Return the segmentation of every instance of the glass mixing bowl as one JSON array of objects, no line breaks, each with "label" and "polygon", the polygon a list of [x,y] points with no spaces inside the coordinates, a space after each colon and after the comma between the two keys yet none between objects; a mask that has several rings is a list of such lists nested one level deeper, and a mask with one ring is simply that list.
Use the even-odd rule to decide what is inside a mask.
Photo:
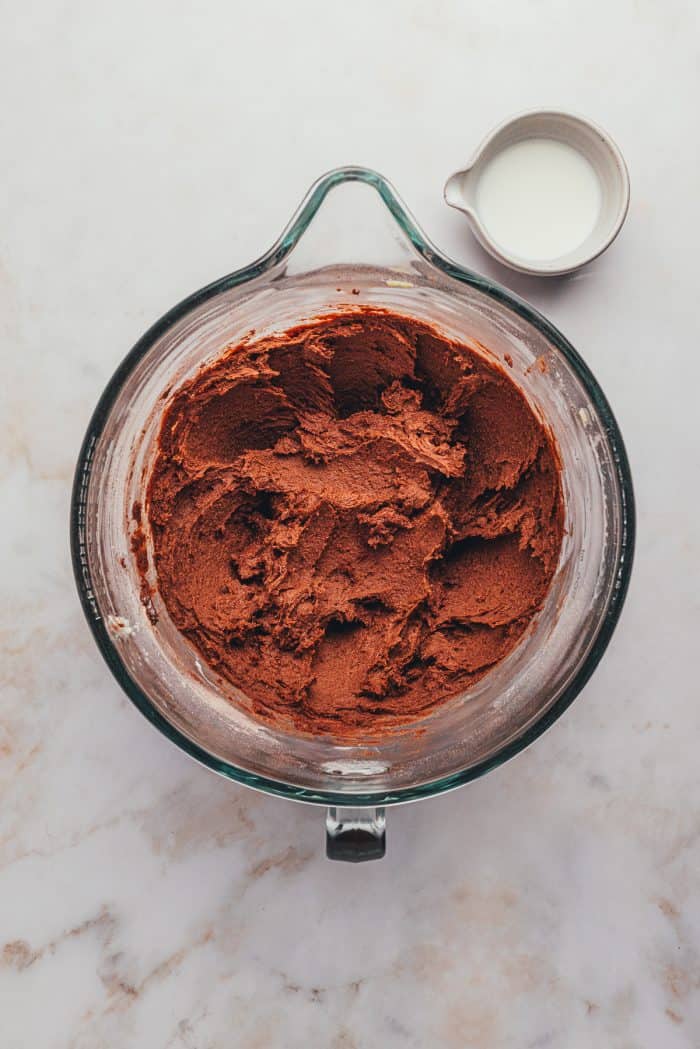
[{"label": "glass mixing bowl", "polygon": [[[316,181],[277,243],[258,260],[194,293],[159,320],[128,354],[105,389],[91,421],[78,459],[72,503],[71,536],[76,583],[92,633],[112,672],[139,710],[167,737],[207,767],[245,785],[289,799],[327,806],[328,853],[332,858],[365,859],[384,853],[384,807],[436,795],[466,783],[514,755],[541,734],[571,704],[598,664],[617,622],[630,577],[634,536],[633,492],[628,462],[620,432],[600,387],[573,347],[543,316],[508,291],[446,259],[427,240],[388,182],[371,170],[354,167],[335,170]],[[547,421],[559,445],[566,507],[566,533],[558,568],[542,611],[510,655],[467,692],[435,710],[418,723],[355,745],[274,727],[255,718],[235,698],[174,627],[156,593],[158,624],[151,623],[140,600],[140,583],[130,546],[130,508],[142,493],[164,403],[173,388],[254,328],[258,335],[281,330],[328,311],[360,305],[381,306],[428,322],[466,343],[479,344],[500,359],[510,354],[513,375],[535,410]]]}]

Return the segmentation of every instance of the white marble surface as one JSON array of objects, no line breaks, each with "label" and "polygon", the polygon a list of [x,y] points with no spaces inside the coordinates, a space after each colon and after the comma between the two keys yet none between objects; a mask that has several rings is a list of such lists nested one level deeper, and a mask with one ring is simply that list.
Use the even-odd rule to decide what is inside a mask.
[{"label": "white marble surface", "polygon": [[[697,685],[700,335],[698,294],[700,30],[697,4],[669,0],[497,2],[223,3],[29,1],[5,9],[1,51],[0,327],[2,332],[2,693],[0,707],[0,1044],[3,1049],[442,1048],[451,1049],[692,1049],[700,1044],[700,705]],[[342,162],[368,163],[389,175],[435,241],[458,259],[502,278],[548,313],[581,349],[609,394],[627,440],[637,487],[640,525],[636,569],[623,618],[602,666],[573,707],[542,740],[508,765],[457,794],[390,812],[389,855],[383,863],[348,868],[323,859],[320,812],[238,789],[196,766],[147,725],[114,684],[95,648],[74,595],[67,546],[67,514],[73,462],[93,403],[118,361],[148,324],[187,292],[252,258],[274,238],[314,176]],[[630,164],[634,195],[628,224],[610,253],[574,280],[549,284],[505,274],[479,252],[460,216],[443,206],[440,186],[492,124],[514,111],[540,104],[583,111],[615,134]]]}]

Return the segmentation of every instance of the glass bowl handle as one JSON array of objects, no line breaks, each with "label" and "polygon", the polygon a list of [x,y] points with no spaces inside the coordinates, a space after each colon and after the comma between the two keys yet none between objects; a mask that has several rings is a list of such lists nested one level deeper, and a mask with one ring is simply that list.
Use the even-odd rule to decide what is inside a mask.
[{"label": "glass bowl handle", "polygon": [[363,167],[349,166],[335,169],[322,176],[313,184],[282,234],[271,250],[250,268],[256,272],[283,269],[289,275],[305,274],[330,266],[368,265],[397,270],[396,276],[399,280],[410,275],[412,267],[421,260],[436,264],[438,254],[390,183],[377,172]]},{"label": "glass bowl handle", "polygon": [[326,854],[328,859],[349,862],[361,862],[383,858],[385,854],[385,836],[386,820],[384,808],[361,808],[340,807],[328,809],[326,819]]}]

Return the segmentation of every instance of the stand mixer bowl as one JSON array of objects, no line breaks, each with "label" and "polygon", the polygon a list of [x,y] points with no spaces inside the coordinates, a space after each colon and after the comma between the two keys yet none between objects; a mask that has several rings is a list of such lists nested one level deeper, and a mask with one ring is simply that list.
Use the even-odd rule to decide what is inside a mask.
[{"label": "stand mixer bowl", "polygon": [[[283,798],[327,807],[327,853],[332,858],[358,860],[380,857],[384,850],[385,807],[436,795],[461,785],[508,759],[537,738],[573,701],[595,669],[615,628],[628,586],[634,546],[634,506],[632,484],[623,441],[607,400],[584,362],[560,332],[531,307],[501,287],[445,258],[425,237],[386,179],[371,170],[354,167],[332,170],[314,184],[279,240],[258,260],[194,293],[161,318],[128,354],[105,389],[90,422],[76,468],[71,514],[71,543],[76,582],[88,623],[110,669],[138,709],[166,736],[202,764],[228,778]],[[378,306],[430,323],[456,339],[512,361],[512,376],[554,435],[561,458],[567,526],[559,564],[544,606],[514,650],[469,691],[440,706],[420,721],[353,744],[273,726],[254,717],[175,628],[155,591],[158,622],[152,623],[140,598],[140,580],[131,550],[131,507],[142,498],[164,405],[173,389],[253,329],[259,337],[317,316],[360,305]]]}]

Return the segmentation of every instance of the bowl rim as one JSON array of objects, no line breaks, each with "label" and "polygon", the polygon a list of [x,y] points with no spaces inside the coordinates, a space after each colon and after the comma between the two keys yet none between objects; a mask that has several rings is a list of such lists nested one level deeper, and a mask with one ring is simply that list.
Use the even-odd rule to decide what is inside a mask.
[{"label": "bowl rim", "polygon": [[[334,169],[319,178],[311,187],[288,226],[270,249],[255,261],[197,290],[169,310],[144,333],[118,366],[97,402],[81,446],[74,476],[70,507],[70,544],[74,577],[81,604],[95,641],[112,674],[135,706],[162,734],[200,764],[238,783],[276,796],[317,805],[370,807],[400,804],[446,793],[503,764],[532,743],[563,714],[586,684],[604,654],[618,620],[628,590],[635,544],[635,505],[630,466],[620,430],[606,398],[588,366],[564,335],[531,305],[497,283],[463,267],[442,254],[425,235],[386,178],[368,168],[353,166]],[[557,700],[528,727],[489,758],[444,777],[412,787],[356,793],[309,789],[252,773],[212,755],[180,731],[161,714],[126,669],[97,606],[92,586],[84,530],[84,514],[93,453],[113,406],[128,376],[164,333],[194,309],[216,295],[254,279],[278,265],[292,251],[330,190],[346,181],[358,181],[374,187],[415,250],[423,259],[446,275],[481,292],[531,324],[561,352],[585,388],[595,406],[611,448],[620,497],[621,540],[610,598],[597,634],[582,665]]]}]

